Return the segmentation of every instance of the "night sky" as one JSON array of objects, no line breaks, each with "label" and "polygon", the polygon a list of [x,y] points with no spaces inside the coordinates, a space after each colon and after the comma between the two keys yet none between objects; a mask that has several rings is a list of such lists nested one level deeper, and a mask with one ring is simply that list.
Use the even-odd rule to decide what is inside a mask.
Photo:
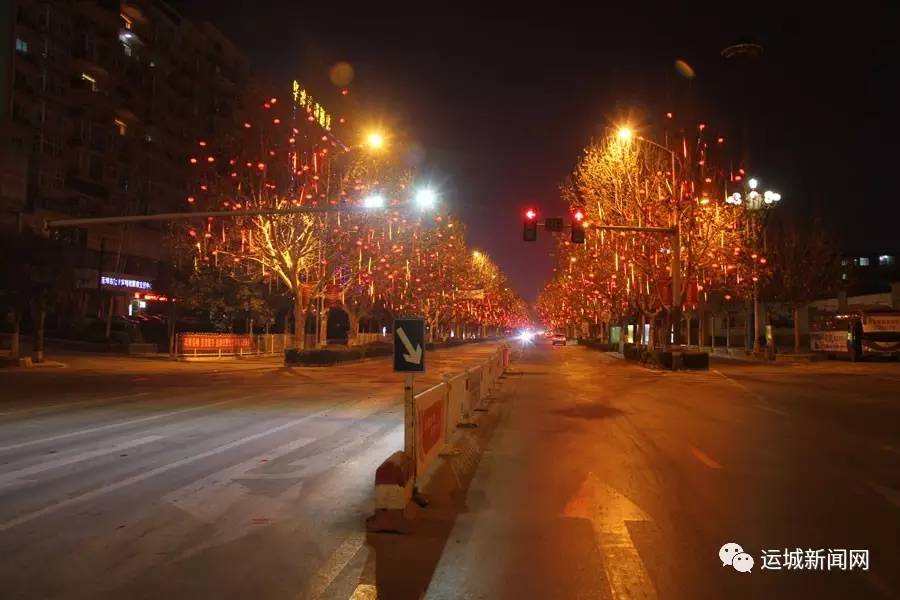
[{"label": "night sky", "polygon": [[[686,104],[715,131],[730,132],[737,124],[736,108],[745,97],[753,108],[751,132],[756,157],[752,172],[783,194],[782,209],[805,215],[821,214],[849,250],[900,250],[900,201],[897,197],[898,119],[898,9],[887,4],[853,3],[858,14],[828,17],[806,10],[765,8],[761,3],[717,4],[715,12],[669,14],[661,10],[584,12],[547,4],[539,11],[491,15],[482,10],[458,14],[395,10],[387,2],[368,9],[328,2],[187,0],[175,3],[191,16],[211,21],[246,51],[259,71],[287,85],[293,77],[327,88],[327,68],[340,59],[352,63],[356,72],[352,92],[370,117],[425,150],[421,173],[438,184],[445,202],[468,223],[470,245],[486,250],[496,259],[521,294],[532,301],[552,271],[548,234],[536,245],[521,242],[521,214],[525,206],[539,206],[543,213],[564,215],[556,189],[588,140],[624,118],[650,129],[664,112]],[[721,48],[743,39],[759,42],[766,50],[752,82],[741,82],[719,54]],[[673,69],[676,58],[689,62],[696,74],[687,80]]]}]

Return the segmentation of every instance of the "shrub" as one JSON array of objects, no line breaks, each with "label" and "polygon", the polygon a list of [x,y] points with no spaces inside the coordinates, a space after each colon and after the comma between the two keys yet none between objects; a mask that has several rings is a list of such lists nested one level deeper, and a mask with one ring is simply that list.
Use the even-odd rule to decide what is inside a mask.
[{"label": "shrub", "polygon": [[365,353],[362,348],[350,348],[346,349],[321,349],[307,350],[291,349],[285,350],[285,365],[289,366],[294,365],[328,365],[347,361],[358,360],[364,357]]}]

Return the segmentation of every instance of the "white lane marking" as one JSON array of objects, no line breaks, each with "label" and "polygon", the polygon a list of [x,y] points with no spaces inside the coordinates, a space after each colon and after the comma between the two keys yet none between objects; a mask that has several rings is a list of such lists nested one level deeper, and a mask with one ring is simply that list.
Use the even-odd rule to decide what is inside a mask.
[{"label": "white lane marking", "polygon": [[756,407],[763,410],[776,414],[786,417],[790,417],[790,413],[786,411],[776,408],[772,407],[762,404],[757,404]]},{"label": "white lane marking", "polygon": [[594,473],[589,473],[577,492],[568,502],[563,511],[563,516],[588,519],[592,523],[597,544],[607,557],[604,563],[611,594],[614,600],[629,600],[635,598],[650,600],[657,598],[656,589],[636,548],[627,527],[627,521],[652,521],[651,517],[629,499],[613,488],[600,482]]},{"label": "white lane marking", "polygon": [[22,479],[47,471],[127,449],[159,440],[166,436],[152,435],[114,445],[78,453],[68,456],[64,456],[6,473],[0,474],[0,492],[7,488],[22,483]]},{"label": "white lane marking", "polygon": [[726,375],[717,369],[712,369],[712,371],[732,384],[753,397],[758,400],[764,400],[763,396],[755,392],[748,387],[741,383]]},{"label": "white lane marking", "polygon": [[210,450],[169,463],[120,481],[97,488],[89,492],[54,503],[0,524],[0,532],[2,532],[76,504],[96,498],[110,492],[126,487],[179,467],[216,455],[294,426],[320,415],[330,409],[325,410],[305,416],[255,434],[247,436],[219,446]]},{"label": "white lane marking", "polygon": [[205,408],[209,408],[237,400],[226,400],[218,402],[178,410],[105,425],[79,430],[63,434],[12,444],[5,446],[0,446],[0,452],[58,440],[113,429],[164,418],[198,410]]},{"label": "white lane marking", "polygon": [[355,531],[346,538],[331,555],[324,565],[318,570],[309,586],[301,598],[308,600],[318,600],[327,589],[344,569],[360,549],[365,539],[365,534],[360,531]]},{"label": "white lane marking", "polygon": [[53,404],[34,407],[22,410],[16,410],[0,412],[0,416],[26,414],[34,412],[52,410],[58,408],[65,408],[67,407],[121,400],[143,396],[151,394],[149,392],[140,392],[136,393],[106,398],[96,398],[70,402],[62,402]]},{"label": "white lane marking", "polygon": [[749,395],[758,401],[756,408],[786,417],[791,417],[790,413],[784,410],[770,406],[764,402],[764,396],[756,392],[755,392],[745,385],[735,380],[716,369],[712,369],[712,371]]},{"label": "white lane marking", "polygon": [[713,469],[721,469],[722,465],[711,457],[698,449],[692,446],[691,453],[695,458],[706,466]]},{"label": "white lane marking", "polygon": [[870,481],[867,485],[891,503],[897,508],[900,509],[900,490],[896,490]]},{"label": "white lane marking", "polygon": [[[199,520],[212,524],[232,506],[249,493],[246,487],[233,480],[240,479],[252,479],[256,477],[248,471],[264,466],[280,457],[312,442],[316,438],[299,438],[227,468],[204,477],[165,495],[164,500],[187,512]],[[278,478],[285,479],[290,478],[293,473],[288,473]]]}]

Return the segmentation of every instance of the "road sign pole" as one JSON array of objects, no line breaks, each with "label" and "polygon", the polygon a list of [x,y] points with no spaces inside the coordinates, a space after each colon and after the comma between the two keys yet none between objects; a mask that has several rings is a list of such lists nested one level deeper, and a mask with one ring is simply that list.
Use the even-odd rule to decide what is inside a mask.
[{"label": "road sign pole", "polygon": [[404,451],[415,466],[415,418],[414,395],[414,373],[408,373],[405,375],[404,392]]}]

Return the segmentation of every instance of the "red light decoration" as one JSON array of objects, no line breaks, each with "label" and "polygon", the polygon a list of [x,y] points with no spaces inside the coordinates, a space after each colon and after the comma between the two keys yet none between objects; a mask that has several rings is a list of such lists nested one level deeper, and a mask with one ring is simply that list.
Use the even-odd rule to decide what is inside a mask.
[{"label": "red light decoration", "polygon": [[212,156],[208,156],[207,158],[207,162],[209,163],[213,163],[215,160],[216,159]]},{"label": "red light decoration", "polygon": [[700,123],[698,126],[699,130],[702,131],[704,130],[706,126],[704,123]]},{"label": "red light decoration", "polygon": [[275,118],[274,120],[273,118],[273,124],[275,124],[277,125],[281,123],[281,120],[279,118]]},{"label": "red light decoration", "polygon": [[269,102],[273,105],[277,103],[277,98],[273,97],[271,98],[270,98]]},{"label": "red light decoration", "polygon": [[192,196],[188,196],[187,198],[187,202],[189,203],[193,203],[195,202],[195,198]]},{"label": "red light decoration", "polygon": [[257,168],[260,170],[264,170],[266,165],[264,165],[266,164],[261,162],[257,164]]},{"label": "red light decoration", "polygon": [[719,137],[717,140],[718,143],[720,144],[724,143],[725,140],[724,137]]},{"label": "red light decoration", "polygon": [[667,118],[672,119],[673,117],[673,113],[671,112],[667,112],[666,115]]},{"label": "red light decoration", "polygon": [[197,159],[193,157],[190,158],[190,163],[193,164],[197,164]]},{"label": "red light decoration", "polygon": [[207,142],[202,140],[201,140],[197,143],[199,143],[199,146],[203,147],[207,146]]},{"label": "red light decoration", "polygon": [[351,93],[350,92],[349,88],[344,88],[340,91],[343,96],[347,96]]},{"label": "red light decoration", "polygon": [[246,129],[250,129],[252,126],[249,122],[245,122],[244,125],[244,126]]}]

